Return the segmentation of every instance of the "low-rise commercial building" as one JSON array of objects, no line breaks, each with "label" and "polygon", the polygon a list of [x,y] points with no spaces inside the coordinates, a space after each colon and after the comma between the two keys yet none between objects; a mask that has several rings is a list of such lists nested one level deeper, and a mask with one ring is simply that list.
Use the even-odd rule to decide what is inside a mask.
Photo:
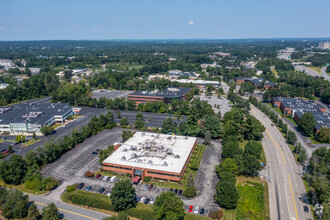
[{"label": "low-rise commercial building", "polygon": [[56,123],[61,123],[65,122],[69,115],[75,114],[69,104],[65,103],[49,103],[23,103],[9,107],[0,107],[0,133],[21,134],[31,134],[35,133],[41,135],[40,128],[47,125],[52,125]]},{"label": "low-rise commercial building", "polygon": [[237,84],[240,84],[245,82],[249,82],[254,85],[258,88],[263,88],[267,90],[275,85],[275,83],[269,81],[259,77],[235,77],[234,80]]},{"label": "low-rise commercial building", "polygon": [[136,102],[136,104],[144,103],[149,102],[160,102],[169,103],[174,99],[185,99],[186,94],[192,89],[189,88],[168,88],[166,89],[161,91],[157,90],[152,91],[142,90],[137,91],[129,95],[128,94],[128,99]]},{"label": "low-rise commercial building", "polygon": [[170,81],[175,81],[181,83],[193,84],[199,88],[199,89],[203,89],[203,90],[207,89],[207,85],[212,85],[215,89],[219,89],[220,83],[218,81],[214,81],[198,80],[181,79],[176,79],[178,80],[172,80]]},{"label": "low-rise commercial building", "polygon": [[116,150],[106,159],[102,162],[102,169],[118,173],[132,174],[132,180],[136,177],[149,177],[157,179],[176,181],[181,181],[187,166],[197,144],[197,138],[192,137],[172,135],[137,132]]}]

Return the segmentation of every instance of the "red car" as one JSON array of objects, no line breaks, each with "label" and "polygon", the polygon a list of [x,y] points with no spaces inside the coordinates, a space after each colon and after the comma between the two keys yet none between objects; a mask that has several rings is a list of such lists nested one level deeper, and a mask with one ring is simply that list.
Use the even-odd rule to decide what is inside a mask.
[{"label": "red car", "polygon": [[97,179],[101,177],[101,174],[97,174],[96,177]]},{"label": "red car", "polygon": [[149,191],[151,191],[153,187],[153,184],[150,184],[150,186],[148,188]]},{"label": "red car", "polygon": [[193,206],[191,204],[188,211],[190,213],[192,213],[193,210]]}]

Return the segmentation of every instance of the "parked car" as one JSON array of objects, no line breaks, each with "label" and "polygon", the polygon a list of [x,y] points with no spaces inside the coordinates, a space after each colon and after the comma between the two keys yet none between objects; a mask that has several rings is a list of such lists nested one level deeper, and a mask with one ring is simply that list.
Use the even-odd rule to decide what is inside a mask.
[{"label": "parked car", "polygon": [[174,192],[174,194],[177,194],[178,193],[178,189],[175,189]]},{"label": "parked car", "polygon": [[309,212],[309,210],[308,206],[304,206],[303,208],[305,212]]},{"label": "parked car", "polygon": [[149,200],[151,199],[147,198],[144,203],[145,204],[147,204],[151,201]]},{"label": "parked car", "polygon": [[150,203],[148,204],[153,205],[155,201],[155,198],[151,198]]},{"label": "parked car", "polygon": [[150,185],[146,184],[143,189],[145,192],[148,188],[149,186]]},{"label": "parked car", "polygon": [[148,188],[149,191],[152,190],[153,186],[153,184],[150,184]]},{"label": "parked car", "polygon": [[146,198],[144,197],[142,197],[140,201],[140,203],[144,203],[144,202]]},{"label": "parked car", "polygon": [[101,150],[99,149],[94,150],[97,152],[98,152]]},{"label": "parked car", "polygon": [[195,205],[194,214],[198,214],[199,212],[199,208],[200,207],[196,206]]},{"label": "parked car", "polygon": [[106,181],[108,177],[106,176],[104,176],[102,180],[105,181]]},{"label": "parked car", "polygon": [[136,197],[135,200],[137,202],[139,202],[141,199],[141,197]]},{"label": "parked car", "polygon": [[91,154],[98,155],[98,152],[94,151],[95,152],[91,152],[93,153]]},{"label": "parked car", "polygon": [[92,188],[92,186],[88,186],[86,189],[86,191],[90,191]]},{"label": "parked car", "polygon": [[52,135],[56,133],[56,130],[52,130],[52,131],[48,133],[51,135]]},{"label": "parked car", "polygon": [[183,191],[184,190],[179,190],[178,193],[178,195],[182,195]]},{"label": "parked car", "polygon": [[97,179],[101,177],[101,174],[97,174],[96,177]]},{"label": "parked car", "polygon": [[200,215],[204,215],[205,211],[205,209],[203,208],[201,208],[200,213]]},{"label": "parked car", "polygon": [[173,192],[173,189],[171,187],[170,192]]},{"label": "parked car", "polygon": [[192,213],[193,210],[193,206],[191,204],[188,211],[190,213]]},{"label": "parked car", "polygon": [[84,185],[84,183],[80,183],[77,187],[77,189],[82,189]]},{"label": "parked car", "polygon": [[97,192],[100,194],[102,194],[105,190],[106,189],[102,188]]},{"label": "parked car", "polygon": [[111,177],[107,176],[107,179],[105,180],[110,181]]}]

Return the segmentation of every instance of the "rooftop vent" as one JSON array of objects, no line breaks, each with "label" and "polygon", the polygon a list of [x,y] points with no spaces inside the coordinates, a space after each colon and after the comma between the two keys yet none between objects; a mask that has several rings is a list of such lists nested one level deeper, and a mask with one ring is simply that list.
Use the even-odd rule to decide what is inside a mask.
[{"label": "rooftop vent", "polygon": [[131,150],[137,150],[137,147],[135,146],[131,146]]},{"label": "rooftop vent", "polygon": [[140,135],[144,136],[146,134],[144,132]]},{"label": "rooftop vent", "polygon": [[136,158],[137,156],[136,152],[135,154],[134,152],[132,155],[132,158]]},{"label": "rooftop vent", "polygon": [[172,154],[172,150],[170,149],[169,149],[165,152],[168,154]]},{"label": "rooftop vent", "polygon": [[168,166],[167,162],[165,161],[162,166],[166,166],[164,167]]},{"label": "rooftop vent", "polygon": [[153,162],[154,161],[149,160],[148,163],[149,164],[151,164],[152,166]]},{"label": "rooftop vent", "polygon": [[186,139],[188,139],[187,135],[185,138]]},{"label": "rooftop vent", "polygon": [[126,160],[126,157],[124,156],[122,156],[121,160]]},{"label": "rooftop vent", "polygon": [[126,152],[127,152],[127,148],[124,148],[123,151]]},{"label": "rooftop vent", "polygon": [[138,163],[142,163],[142,159],[138,159],[137,161]]},{"label": "rooftop vent", "polygon": [[180,158],[180,156],[179,155],[175,155],[174,158]]},{"label": "rooftop vent", "polygon": [[163,150],[164,148],[163,144],[162,146],[161,144],[158,148],[158,150]]},{"label": "rooftop vent", "polygon": [[168,135],[167,139],[171,139],[173,137],[169,136]]},{"label": "rooftop vent", "polygon": [[154,134],[153,134],[150,136],[154,137]]}]

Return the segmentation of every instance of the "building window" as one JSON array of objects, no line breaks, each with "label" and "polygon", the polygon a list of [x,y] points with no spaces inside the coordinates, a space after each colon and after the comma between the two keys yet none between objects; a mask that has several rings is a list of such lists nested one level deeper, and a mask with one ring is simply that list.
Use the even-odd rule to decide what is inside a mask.
[{"label": "building window", "polygon": [[180,177],[180,175],[176,175],[163,173],[151,171],[147,171],[147,173],[160,175],[167,176],[176,177]]}]

